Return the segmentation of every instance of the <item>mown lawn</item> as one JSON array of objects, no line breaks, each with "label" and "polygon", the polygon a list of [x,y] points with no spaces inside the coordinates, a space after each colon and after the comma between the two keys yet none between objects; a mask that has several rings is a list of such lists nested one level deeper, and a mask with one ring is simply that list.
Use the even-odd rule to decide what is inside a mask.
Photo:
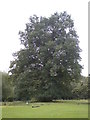
[{"label": "mown lawn", "polygon": [[[30,103],[27,105],[24,103],[14,103],[10,104],[7,106],[2,106],[2,117],[5,118],[88,118],[88,106],[87,101],[83,100],[85,101],[81,100],[83,101],[78,101],[74,100],[76,101],[60,101],[48,103]],[[32,104],[33,106],[37,106],[39,107],[32,108]]]}]

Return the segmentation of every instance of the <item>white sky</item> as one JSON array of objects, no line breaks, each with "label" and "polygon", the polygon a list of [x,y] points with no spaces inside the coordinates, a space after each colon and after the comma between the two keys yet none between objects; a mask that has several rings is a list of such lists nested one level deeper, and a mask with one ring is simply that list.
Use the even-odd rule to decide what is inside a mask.
[{"label": "white sky", "polygon": [[57,12],[61,13],[59,12],[67,11],[68,14],[71,14],[72,19],[74,20],[75,26],[75,30],[76,30],[79,37],[80,44],[79,44],[81,49],[83,50],[81,54],[81,58],[82,58],[81,64],[84,65],[84,69],[82,70],[82,74],[86,76],[88,75],[88,0],[1,0],[0,3],[0,57],[0,70],[4,71],[8,71],[9,65],[10,65],[10,61],[14,59],[13,58],[12,53],[19,50],[21,47],[18,33],[20,29],[21,30],[24,30],[25,28],[25,23],[27,23],[29,19],[29,17],[35,14],[38,16],[49,16],[54,13]]}]

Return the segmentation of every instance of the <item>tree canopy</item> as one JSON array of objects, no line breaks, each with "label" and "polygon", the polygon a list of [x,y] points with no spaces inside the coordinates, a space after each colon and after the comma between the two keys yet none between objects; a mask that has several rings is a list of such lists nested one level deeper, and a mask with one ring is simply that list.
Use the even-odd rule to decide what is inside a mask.
[{"label": "tree canopy", "polygon": [[78,63],[81,59],[80,54],[81,50],[79,46],[79,42],[77,33],[74,28],[74,21],[70,18],[72,17],[66,13],[68,12],[65,12],[61,13],[55,13],[49,17],[48,18],[44,17],[39,17],[35,15],[31,16],[29,19],[29,23],[26,24],[26,27],[24,33],[23,31],[19,31],[20,38],[21,44],[25,45],[24,46],[24,49],[22,49],[12,55],[16,58],[12,61],[10,65],[10,71],[12,74],[13,79],[15,86],[15,93],[17,97],[17,99],[22,100],[27,100],[33,98],[35,98],[40,101],[50,101],[54,99],[66,98],[70,97],[71,89],[71,84],[70,84],[73,80],[74,82],[79,79],[82,68],[82,66]]}]

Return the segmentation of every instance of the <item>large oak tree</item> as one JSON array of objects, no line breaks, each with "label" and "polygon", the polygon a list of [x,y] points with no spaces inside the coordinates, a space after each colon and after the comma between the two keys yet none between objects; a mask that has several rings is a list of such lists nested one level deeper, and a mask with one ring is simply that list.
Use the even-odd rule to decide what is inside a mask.
[{"label": "large oak tree", "polygon": [[34,15],[29,19],[29,23],[26,24],[26,27],[24,33],[23,31],[19,31],[20,38],[21,42],[24,46],[24,49],[22,49],[16,53],[14,54],[15,60],[11,62],[10,69],[10,71],[14,80],[15,86],[15,91],[16,95],[19,100],[27,100],[34,97],[35,98],[40,101],[50,101],[54,99],[67,98],[69,98],[71,94],[71,84],[69,84],[73,81],[77,81],[80,76],[81,71],[82,67],[79,63],[80,59],[81,61],[80,54],[81,50],[79,46],[79,43],[78,36],[74,28],[74,23],[70,15],[68,15],[66,11],[62,13],[55,13],[49,17],[48,18],[44,17],[38,17]]}]

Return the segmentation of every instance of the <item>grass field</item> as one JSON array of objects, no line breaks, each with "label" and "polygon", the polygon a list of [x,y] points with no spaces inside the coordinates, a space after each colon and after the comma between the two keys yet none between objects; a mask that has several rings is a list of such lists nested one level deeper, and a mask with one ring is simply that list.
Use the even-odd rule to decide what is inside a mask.
[{"label": "grass field", "polygon": [[[88,118],[88,105],[86,100],[75,100],[73,101],[61,101],[46,103],[30,103],[27,105],[23,102],[18,102],[10,103],[9,102],[7,106],[2,106],[2,118]],[[33,105],[35,108],[32,108]],[[36,107],[34,106],[38,106],[39,107]]]}]

